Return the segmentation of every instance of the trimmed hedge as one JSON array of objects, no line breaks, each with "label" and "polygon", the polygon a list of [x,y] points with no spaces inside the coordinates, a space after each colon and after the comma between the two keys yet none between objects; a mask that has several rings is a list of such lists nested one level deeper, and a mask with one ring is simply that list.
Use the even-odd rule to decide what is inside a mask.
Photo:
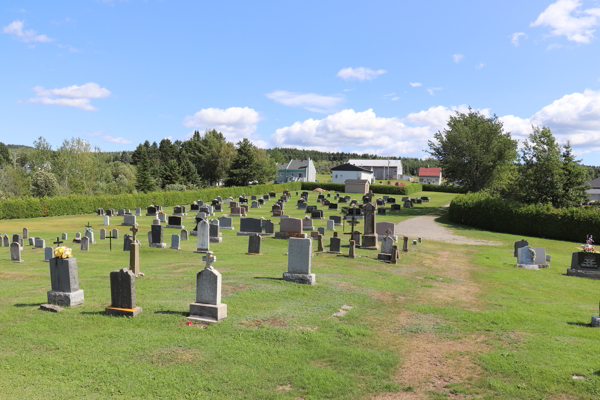
[{"label": "trimmed hedge", "polygon": [[569,208],[557,209],[548,204],[544,205],[528,205],[514,201],[510,201],[482,193],[471,193],[456,198],[452,201],[449,210],[449,216],[450,220],[457,223],[492,231],[514,234],[526,237],[537,237],[583,243],[590,234],[596,237],[600,237],[600,212],[594,209],[582,208]]},{"label": "trimmed hedge", "polygon": [[[380,194],[407,195],[417,192],[422,191],[422,185],[419,183],[414,183],[403,186],[385,185],[371,185],[370,188],[374,193]],[[312,190],[319,188],[326,190],[341,192],[345,191],[345,183],[326,183],[306,182],[302,182],[302,190]]]},{"label": "trimmed hedge", "polygon": [[74,195],[65,197],[37,198],[32,197],[15,200],[8,200],[0,202],[0,219],[32,218],[39,217],[85,214],[93,213],[99,208],[132,209],[139,207],[144,208],[154,203],[165,206],[186,205],[198,199],[211,200],[217,196],[226,197],[236,197],[243,193],[247,195],[256,195],[274,191],[281,192],[285,189],[299,191],[301,186],[299,182],[294,183],[263,185],[256,185],[244,187],[219,187],[190,191],[155,192],[134,194],[98,196],[82,196]]},{"label": "trimmed hedge", "polygon": [[437,192],[454,193],[458,193],[462,194],[467,193],[467,191],[464,187],[456,186],[444,185],[422,184],[423,188],[423,191]]}]

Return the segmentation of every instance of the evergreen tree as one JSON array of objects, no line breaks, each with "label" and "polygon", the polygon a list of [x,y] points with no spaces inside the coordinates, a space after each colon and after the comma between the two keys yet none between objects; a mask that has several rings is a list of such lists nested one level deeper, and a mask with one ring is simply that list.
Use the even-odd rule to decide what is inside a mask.
[{"label": "evergreen tree", "polygon": [[182,182],[186,184],[190,184],[198,186],[200,185],[200,178],[197,172],[195,167],[190,160],[186,152],[182,151],[180,155],[180,168],[181,172]]},{"label": "evergreen tree", "polygon": [[563,146],[563,151],[561,155],[562,159],[562,170],[564,175],[563,186],[563,197],[560,203],[561,207],[575,206],[588,200],[589,197],[586,191],[589,187],[586,183],[588,179],[588,171],[580,163],[581,160],[576,160],[572,152],[572,148],[569,142]]},{"label": "evergreen tree", "polygon": [[124,164],[131,164],[132,162],[131,152],[123,151],[120,156],[120,162],[122,162]]},{"label": "evergreen tree", "polygon": [[148,156],[146,148],[143,145],[139,154],[137,169],[136,182],[136,188],[138,191],[145,192],[151,191],[155,189],[155,184],[153,179],[151,173],[149,166],[150,162]]},{"label": "evergreen tree", "polygon": [[163,187],[167,185],[172,184],[180,183],[181,179],[181,174],[178,162],[174,159],[172,159],[163,167],[162,182]]},{"label": "evergreen tree", "polygon": [[227,186],[247,186],[248,184],[256,179],[259,165],[254,145],[249,140],[245,138],[243,140],[237,143],[237,153],[232,163],[226,183]]},{"label": "evergreen tree", "polygon": [[5,164],[9,164],[11,160],[9,151],[7,146],[2,142],[0,142],[0,166],[1,166]]}]

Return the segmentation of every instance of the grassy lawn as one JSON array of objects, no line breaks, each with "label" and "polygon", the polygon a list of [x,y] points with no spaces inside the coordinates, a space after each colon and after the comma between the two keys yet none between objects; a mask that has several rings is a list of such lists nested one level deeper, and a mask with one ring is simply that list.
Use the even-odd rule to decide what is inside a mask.
[{"label": "grassy lawn", "polygon": [[[576,243],[529,238],[530,244],[545,247],[553,257],[552,268],[542,271],[515,270],[512,246],[520,237],[457,226],[440,217],[439,221],[459,235],[501,242],[502,246],[467,246],[428,241],[403,253],[398,266],[376,262],[376,252],[358,249],[358,259],[318,252],[313,255],[313,271],[317,276],[317,285],[309,287],[280,280],[287,267],[287,241],[267,237],[262,244],[263,256],[246,255],[248,238],[223,229],[224,242],[210,245],[218,260],[213,265],[223,275],[223,302],[228,305],[228,319],[209,327],[197,324],[188,326],[185,318],[189,303],[195,300],[195,276],[203,267],[200,254],[195,254],[195,236],[182,243],[182,250],[148,248],[145,236],[152,218],[139,216],[142,271],[147,275],[137,280],[137,304],[145,310],[134,319],[104,316],[103,311],[110,302],[109,272],[127,266],[129,254],[122,251],[122,237],[129,227],[120,227],[121,217],[110,218],[121,237],[109,252],[107,240],[99,240],[102,216],[80,216],[0,221],[0,232],[19,233],[27,226],[31,236],[41,236],[48,244],[63,231],[72,239],[88,221],[94,226],[97,244],[83,253],[75,243],[71,246],[78,262],[81,288],[86,292],[84,305],[55,314],[38,310],[50,287],[47,263],[42,262],[44,250],[25,245],[22,264],[12,263],[7,247],[0,254],[0,398],[62,398],[343,399],[434,399],[457,398],[514,399],[597,399],[600,393],[600,365],[593,355],[600,349],[599,330],[588,328],[591,315],[598,315],[599,281],[564,276]],[[409,196],[431,196],[432,201],[376,220],[397,222],[416,216],[435,213],[437,208],[449,203],[455,194],[426,192]],[[260,209],[250,209],[250,217],[269,217],[271,201]],[[295,209],[296,197],[286,204],[286,213],[296,218],[306,215]],[[344,304],[354,307],[343,317],[332,317]],[[165,228],[165,240],[170,246],[170,236],[179,231]],[[192,214],[184,221],[187,229],[193,228]],[[326,226],[326,220],[315,220],[315,226]]]}]

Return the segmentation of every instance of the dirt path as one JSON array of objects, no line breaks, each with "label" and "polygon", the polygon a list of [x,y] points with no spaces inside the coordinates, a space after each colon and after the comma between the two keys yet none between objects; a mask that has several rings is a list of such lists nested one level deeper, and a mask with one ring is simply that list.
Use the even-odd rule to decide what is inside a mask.
[{"label": "dirt path", "polygon": [[429,240],[445,242],[455,244],[480,245],[501,245],[500,242],[481,240],[471,238],[455,234],[452,230],[445,227],[435,221],[438,216],[421,216],[406,220],[396,224],[396,234],[403,235],[411,238],[418,237],[422,237]]}]

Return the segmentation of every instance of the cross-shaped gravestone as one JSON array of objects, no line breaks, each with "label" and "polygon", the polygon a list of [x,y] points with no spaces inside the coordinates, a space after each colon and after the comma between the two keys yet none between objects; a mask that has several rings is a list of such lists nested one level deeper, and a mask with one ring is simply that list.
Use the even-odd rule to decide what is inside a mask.
[{"label": "cross-shaped gravestone", "polygon": [[109,236],[104,237],[109,239],[109,246],[111,252],[112,250],[112,239],[115,238],[115,239],[118,237],[113,236],[111,232],[111,235]]},{"label": "cross-shaped gravestone", "polygon": [[84,227],[88,228],[88,229],[93,227],[89,224],[89,221],[88,224],[85,226]]},{"label": "cross-shaped gravestone", "polygon": [[57,247],[60,247],[60,244],[65,243],[59,239],[61,238],[59,237],[57,237],[57,241],[52,243],[57,245]]},{"label": "cross-shaped gravestone", "polygon": [[213,255],[212,251],[208,251],[204,257],[203,256],[203,261],[206,261],[205,269],[212,269],[212,263],[216,261],[216,256],[213,256]]},{"label": "cross-shaped gravestone", "polygon": [[136,234],[139,230],[135,225],[129,230],[131,230],[133,234],[132,241],[135,242],[136,240]]}]

